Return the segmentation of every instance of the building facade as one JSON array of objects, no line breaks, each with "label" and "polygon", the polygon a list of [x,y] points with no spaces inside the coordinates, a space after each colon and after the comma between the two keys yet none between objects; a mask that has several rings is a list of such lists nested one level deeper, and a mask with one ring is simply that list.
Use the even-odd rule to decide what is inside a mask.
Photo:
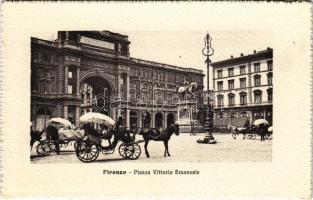
[{"label": "building facade", "polygon": [[[123,115],[126,127],[141,127],[166,128],[168,124],[174,123],[178,118],[179,97],[176,93],[177,88],[191,82],[197,82],[200,94],[203,90],[203,71],[190,68],[186,68],[138,59],[130,57],[128,36],[106,31],[59,31],[56,41],[49,41],[31,37],[31,121],[36,130],[42,130],[46,125],[49,119],[53,117],[62,117],[69,120],[76,125],[79,126],[79,117],[86,112],[100,112],[108,115],[115,119]],[[197,104],[201,106],[202,102],[199,97]]]},{"label": "building facade", "polygon": [[239,127],[243,127],[248,118],[250,123],[261,118],[268,120],[271,125],[272,123],[272,111],[273,89],[273,51],[270,47],[265,50],[260,52],[254,51],[253,54],[244,56],[243,54],[239,57],[212,63],[213,69],[213,91],[214,128],[225,128],[230,125],[235,125]]}]

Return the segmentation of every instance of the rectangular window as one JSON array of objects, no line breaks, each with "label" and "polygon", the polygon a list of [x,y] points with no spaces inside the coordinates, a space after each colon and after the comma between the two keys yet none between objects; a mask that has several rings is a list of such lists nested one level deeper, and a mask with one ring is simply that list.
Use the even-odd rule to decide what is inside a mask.
[{"label": "rectangular window", "polygon": [[68,71],[68,78],[72,78],[73,76],[73,75],[72,71]]},{"label": "rectangular window", "polygon": [[218,70],[217,72],[217,76],[218,78],[222,78],[223,76],[222,72],[223,74],[223,70]]},{"label": "rectangular window", "polygon": [[234,68],[228,68],[228,76],[234,76]]},{"label": "rectangular window", "polygon": [[230,90],[234,89],[234,80],[228,80],[228,89]]},{"label": "rectangular window", "polygon": [[268,61],[267,60],[268,70],[272,70],[272,66],[273,62],[272,60]]},{"label": "rectangular window", "polygon": [[254,72],[260,72],[260,63],[254,63]]},{"label": "rectangular window", "polygon": [[240,78],[240,88],[245,88],[246,86],[246,78]]},{"label": "rectangular window", "polygon": [[218,87],[218,91],[224,90],[223,89],[223,81],[218,81],[220,82],[217,82]]},{"label": "rectangular window", "polygon": [[246,70],[245,72],[246,66],[244,65],[242,66],[240,66],[240,75],[246,74]]},{"label": "rectangular window", "polygon": [[68,94],[73,94],[73,86],[72,85],[68,85]]}]

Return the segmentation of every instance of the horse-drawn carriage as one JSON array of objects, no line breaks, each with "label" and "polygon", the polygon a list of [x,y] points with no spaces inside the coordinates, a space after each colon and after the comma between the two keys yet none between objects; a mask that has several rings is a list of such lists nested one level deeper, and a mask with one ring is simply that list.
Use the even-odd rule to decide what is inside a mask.
[{"label": "horse-drawn carriage", "polygon": [[[269,127],[269,123],[264,119],[256,119],[253,124],[248,126],[242,127],[237,127],[232,125],[230,126],[232,138],[235,139],[241,134],[243,135],[243,139],[246,139],[246,135],[248,139],[256,139],[257,135],[261,135],[265,132],[266,132],[264,136],[266,140],[267,139],[272,139],[273,128],[272,127]],[[267,131],[261,130],[261,128],[266,128]],[[262,126],[264,127],[261,127]]]},{"label": "horse-drawn carriage", "polygon": [[48,124],[53,126],[58,130],[57,135],[58,133],[58,139],[52,139],[49,134],[50,133],[46,133],[46,138],[42,140],[39,141],[39,143],[36,148],[36,151],[38,155],[46,155],[52,152],[58,151],[57,150],[56,143],[57,143],[59,147],[57,148],[65,148],[69,146],[69,145],[73,145],[75,149],[78,141],[82,139],[84,135],[84,131],[79,129],[76,129],[68,120],[60,118],[53,118],[49,120]]},{"label": "horse-drawn carriage", "polygon": [[[142,141],[135,141],[135,133],[131,131],[126,130],[118,127],[113,130],[109,130],[109,134],[113,135],[115,140],[107,146],[102,146],[102,141],[106,138],[87,129],[85,130],[86,134],[82,141],[77,142],[76,155],[79,160],[83,162],[91,162],[97,159],[100,153],[101,152],[105,154],[109,154],[114,153],[115,148],[120,141],[123,142],[119,145],[118,150],[119,154],[124,158],[131,159],[138,159],[141,153],[141,148],[138,143]],[[89,112],[80,117],[80,122],[87,124],[89,123],[106,125],[108,127],[112,127],[115,125],[115,121],[109,117],[105,115],[98,113]]]}]

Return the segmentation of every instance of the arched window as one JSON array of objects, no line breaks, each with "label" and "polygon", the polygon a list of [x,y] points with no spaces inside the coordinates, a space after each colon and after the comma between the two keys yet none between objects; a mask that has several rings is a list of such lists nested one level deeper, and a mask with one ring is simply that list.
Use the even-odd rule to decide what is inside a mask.
[{"label": "arched window", "polygon": [[255,90],[254,93],[254,102],[257,103],[261,103],[262,101],[262,91],[260,90]]},{"label": "arched window", "polygon": [[261,86],[261,75],[257,74],[258,75],[254,75],[254,85],[257,86]]},{"label": "arched window", "polygon": [[229,101],[228,102],[229,106],[234,106],[235,104],[235,95],[233,93],[229,93],[231,94],[228,94],[228,99]]},{"label": "arched window", "polygon": [[270,72],[267,74],[267,78],[268,82],[267,80],[268,84],[268,85],[272,85],[272,75],[273,77],[272,72]]},{"label": "arched window", "polygon": [[272,102],[272,88],[271,88],[267,90],[268,96],[268,102]]},{"label": "arched window", "polygon": [[217,97],[218,107],[223,107],[224,105],[224,96],[222,95],[218,95]]},{"label": "arched window", "polygon": [[246,105],[247,103],[247,93],[245,92],[241,92],[240,95],[240,104],[242,105]]}]

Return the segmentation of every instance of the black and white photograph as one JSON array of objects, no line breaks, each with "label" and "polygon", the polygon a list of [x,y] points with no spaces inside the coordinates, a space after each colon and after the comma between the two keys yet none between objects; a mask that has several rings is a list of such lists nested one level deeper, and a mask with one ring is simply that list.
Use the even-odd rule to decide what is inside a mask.
[{"label": "black and white photograph", "polygon": [[[228,43],[227,32],[216,32],[216,40],[208,33],[203,34],[195,32],[136,32],[130,32],[131,36],[109,31],[58,31],[55,39],[47,40],[36,37],[31,37],[31,161],[35,163],[113,161],[124,162],[168,162],[247,161],[271,161],[273,130],[273,48],[266,46],[270,41],[262,43],[256,42],[258,34],[242,31],[249,43],[243,46],[239,36],[232,38],[235,42]],[[216,54],[222,57],[225,43],[229,44],[234,54],[217,61],[214,60]],[[150,53],[159,55],[165,63],[140,59]],[[132,48],[138,54],[142,51],[147,51],[139,58],[132,57]],[[141,38],[155,41],[155,43],[138,42]],[[171,55],[166,52],[177,49]],[[137,43],[132,44],[131,38],[134,38]],[[244,53],[238,55],[239,47]],[[176,60],[182,64],[175,65]]]},{"label": "black and white photograph", "polygon": [[241,1],[173,2],[109,2],[40,1],[36,2],[5,2],[1,12],[1,31],[0,108],[0,179],[3,183],[0,188],[0,196],[11,198],[93,198],[138,200],[143,199],[202,199],[265,198],[310,199],[312,195],[312,97],[311,4],[304,2],[298,3]]}]

